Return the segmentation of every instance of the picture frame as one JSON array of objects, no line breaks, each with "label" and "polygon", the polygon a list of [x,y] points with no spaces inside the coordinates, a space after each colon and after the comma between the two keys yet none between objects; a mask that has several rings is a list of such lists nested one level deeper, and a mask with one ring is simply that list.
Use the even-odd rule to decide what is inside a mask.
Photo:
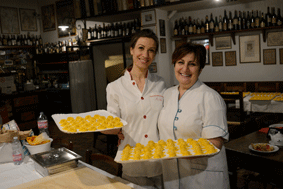
[{"label": "picture frame", "polygon": [[239,36],[239,40],[240,56],[240,63],[254,63],[261,62],[260,49],[260,38],[259,34],[257,35]]},{"label": "picture frame", "polygon": [[280,60],[280,64],[283,64],[283,48],[280,48],[279,51]]},{"label": "picture frame", "polygon": [[145,11],[141,13],[141,18],[142,24],[143,26],[147,25],[151,25],[156,24],[155,10],[151,10],[149,11]]},{"label": "picture frame", "polygon": [[267,46],[282,46],[283,44],[283,31],[277,31],[275,32],[268,32],[267,37]]},{"label": "picture frame", "polygon": [[160,38],[160,49],[161,53],[166,53],[167,52],[166,47],[166,38]]},{"label": "picture frame", "polygon": [[1,6],[0,9],[0,14],[1,32],[3,34],[19,34],[20,32],[19,24],[18,13],[18,9],[16,8],[11,7],[7,7]]},{"label": "picture frame", "polygon": [[165,20],[161,19],[159,19],[159,24],[160,36],[166,36],[165,27]]},{"label": "picture frame", "polygon": [[215,44],[216,50],[229,49],[233,48],[232,47],[231,38],[231,36],[226,36],[222,37],[216,37],[215,40]]},{"label": "picture frame", "polygon": [[235,66],[237,65],[236,60],[236,51],[226,51],[225,54],[225,66]]},{"label": "picture frame", "polygon": [[150,73],[157,73],[157,63],[156,62],[152,62],[149,67],[150,68],[148,68]]},{"label": "picture frame", "polygon": [[265,65],[276,64],[276,49],[264,49],[263,52],[263,64]]},{"label": "picture frame", "polygon": [[20,8],[19,11],[20,15],[21,31],[37,31],[37,27],[36,10],[34,9],[26,9]]},{"label": "picture frame", "polygon": [[43,32],[46,32],[56,30],[55,13],[55,5],[53,4],[49,4],[51,5],[42,6],[41,8],[42,14],[42,18]]},{"label": "picture frame", "polygon": [[212,66],[223,66],[223,53],[221,52],[212,52]]},{"label": "picture frame", "polygon": [[77,35],[76,34],[76,21],[74,9],[73,0],[64,0],[62,1],[57,1],[56,4],[56,11],[57,23],[57,27],[62,25],[66,26],[70,26],[69,27],[68,29],[64,31],[60,29],[57,29],[59,38],[73,36]]},{"label": "picture frame", "polygon": [[208,65],[210,64],[209,61],[210,63],[209,56],[210,52],[209,39],[207,38],[203,39],[198,39],[190,40],[191,43],[195,44],[199,44],[203,45],[206,49],[206,63],[204,64]]}]

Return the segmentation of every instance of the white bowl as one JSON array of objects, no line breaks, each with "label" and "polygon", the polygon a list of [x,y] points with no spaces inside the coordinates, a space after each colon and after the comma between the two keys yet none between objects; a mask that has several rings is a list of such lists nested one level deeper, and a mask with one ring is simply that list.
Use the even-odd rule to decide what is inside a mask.
[{"label": "white bowl", "polygon": [[29,145],[28,142],[24,142],[26,143],[24,144],[27,148],[29,151],[31,155],[47,151],[50,151],[51,149],[51,144],[53,140],[52,138],[49,138],[50,142],[44,144],[38,145]]}]

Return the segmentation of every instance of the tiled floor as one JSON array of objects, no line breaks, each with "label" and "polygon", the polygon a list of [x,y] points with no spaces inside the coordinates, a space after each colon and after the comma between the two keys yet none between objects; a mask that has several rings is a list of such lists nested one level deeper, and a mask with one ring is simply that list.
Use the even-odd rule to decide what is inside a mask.
[{"label": "tiled floor", "polygon": [[[94,153],[98,153],[107,154],[113,157],[114,157],[117,149],[117,148],[114,144],[112,147],[111,153],[107,152],[107,137],[104,135],[98,135],[96,142],[95,149],[93,146],[94,135],[93,133],[71,134],[67,134],[60,131],[57,127],[54,122],[50,121],[49,126],[50,135],[53,139],[58,138],[62,138],[73,141],[73,151],[82,156],[82,161],[85,161],[85,153],[87,149],[91,149]],[[254,179],[257,175],[257,173],[252,172],[244,170],[239,170],[238,174],[238,178],[237,189],[242,189],[246,188],[250,189],[279,189],[269,184],[265,185],[259,180]],[[98,167],[107,171],[110,171],[110,168],[103,164],[99,163],[94,163],[94,166]]]}]

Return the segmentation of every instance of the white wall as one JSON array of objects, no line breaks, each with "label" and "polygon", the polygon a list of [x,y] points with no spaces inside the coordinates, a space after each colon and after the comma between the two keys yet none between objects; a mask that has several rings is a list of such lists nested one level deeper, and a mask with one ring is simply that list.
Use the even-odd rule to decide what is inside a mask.
[{"label": "white wall", "polygon": [[[235,46],[232,42],[232,48],[225,50],[215,50],[215,35],[214,38],[214,46],[210,48],[210,58],[212,52],[223,52],[223,62],[225,60],[225,51],[236,51],[236,56],[237,66],[225,66],[225,61],[223,66],[217,67],[213,67],[211,63],[211,57],[210,60],[210,65],[206,65],[200,77],[201,80],[205,82],[246,81],[283,81],[283,75],[282,73],[283,69],[283,64],[280,64],[279,52],[279,48],[283,48],[283,46],[276,46],[268,47],[266,42],[263,42],[262,38],[262,34],[259,32],[249,32],[245,33],[236,33],[236,42]],[[281,8],[281,14],[282,16],[283,4],[283,0],[265,0],[263,1],[254,2],[252,3],[242,4],[217,8],[204,10],[194,11],[178,13],[170,20],[170,24],[171,30],[174,26],[175,20],[182,17],[186,17],[191,16],[193,20],[199,18],[205,20],[205,16],[208,15],[210,19],[210,13],[212,13],[213,17],[221,15],[223,18],[224,13],[224,9],[226,9],[227,13],[231,10],[234,17],[234,10],[247,11],[256,10],[263,11],[265,14],[267,11],[267,6]],[[260,45],[261,63],[240,63],[239,58],[239,35],[253,35],[256,34],[260,34]],[[263,49],[272,49],[276,47],[276,65],[263,65]],[[175,44],[173,40],[172,45],[173,50]],[[177,84],[176,78],[173,83]],[[220,35],[217,35],[218,38]],[[277,15],[277,8],[276,13]]]}]

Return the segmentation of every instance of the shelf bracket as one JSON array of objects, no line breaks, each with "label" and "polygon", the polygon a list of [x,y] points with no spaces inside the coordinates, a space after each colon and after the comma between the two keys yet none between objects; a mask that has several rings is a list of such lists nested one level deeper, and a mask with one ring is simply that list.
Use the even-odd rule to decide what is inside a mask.
[{"label": "shelf bracket", "polygon": [[231,37],[234,45],[236,45],[235,36],[235,32],[231,32]]},{"label": "shelf bracket", "polygon": [[213,34],[209,34],[209,42],[212,47],[213,45]]},{"label": "shelf bracket", "polygon": [[169,20],[178,12],[175,10],[171,12],[168,16],[168,20]]}]

